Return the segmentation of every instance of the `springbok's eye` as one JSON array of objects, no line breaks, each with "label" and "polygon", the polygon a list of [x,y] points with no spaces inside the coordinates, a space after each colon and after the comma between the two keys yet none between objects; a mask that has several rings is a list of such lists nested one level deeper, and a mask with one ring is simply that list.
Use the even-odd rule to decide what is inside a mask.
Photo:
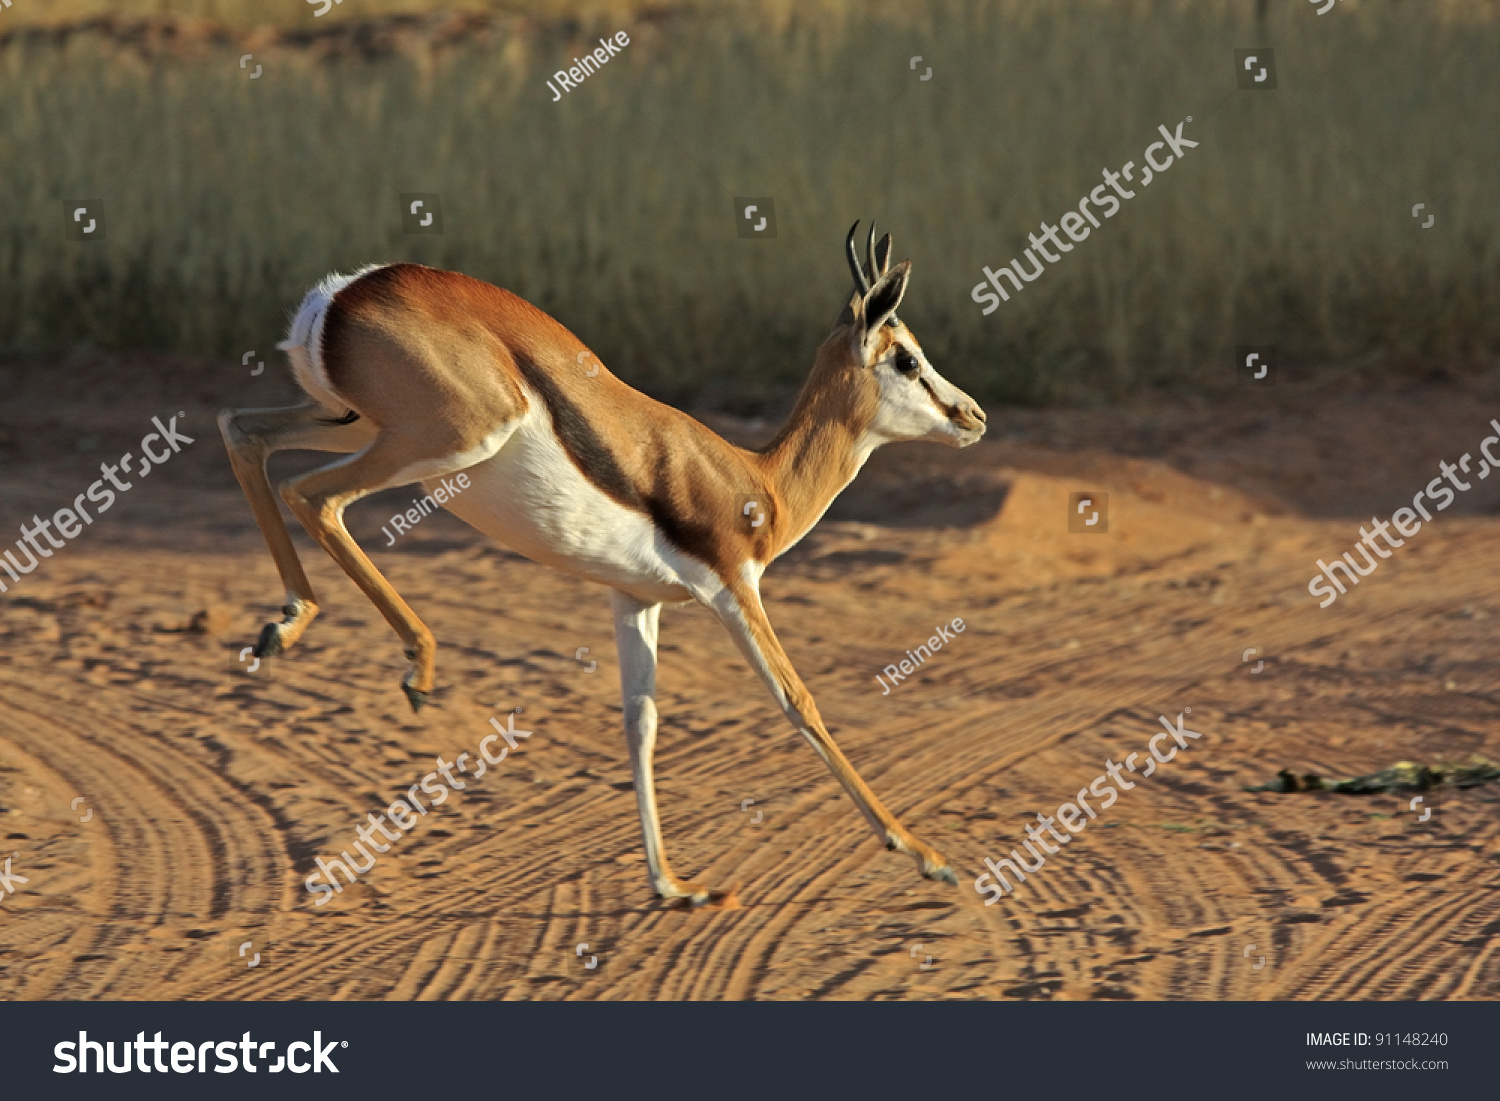
[{"label": "springbok's eye", "polygon": [[898,347],[895,362],[897,369],[906,375],[913,376],[919,372],[921,364],[905,347]]}]

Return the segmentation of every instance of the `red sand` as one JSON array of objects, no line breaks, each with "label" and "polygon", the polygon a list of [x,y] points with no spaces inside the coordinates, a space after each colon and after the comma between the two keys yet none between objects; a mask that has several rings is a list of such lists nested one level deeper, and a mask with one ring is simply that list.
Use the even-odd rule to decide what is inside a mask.
[{"label": "red sand", "polygon": [[[350,527],[439,638],[437,705],[414,719],[400,691],[401,645],[351,583],[298,533],[324,612],[297,649],[251,675],[237,658],[282,601],[278,580],[212,426],[219,405],[277,402],[286,383],[226,366],[138,358],[0,362],[0,538],[62,505],[139,438],[149,417],[183,410],[195,443],[0,599],[0,831],[22,885],[2,902],[0,998],[1500,998],[1500,814],[1496,786],[1434,796],[1432,821],[1417,825],[1401,797],[1244,794],[1283,767],[1336,776],[1499,749],[1494,644],[1498,480],[1482,483],[1329,610],[1306,593],[1314,562],[1352,548],[1359,524],[1389,513],[1480,439],[1500,406],[1500,379],[1347,395],[1309,390],[1093,412],[991,411],[991,439],[963,453],[918,444],[886,448],[803,545],[766,574],[772,620],[842,746],[890,807],[961,870],[960,888],[921,881],[909,859],[882,850],[832,777],[783,721],[726,636],[699,608],[663,614],[658,785],[668,849],[679,872],[737,892],[738,907],[684,912],[656,902],[647,883],[620,719],[611,622],[604,592],[501,552],[448,515],[434,515],[388,551],[378,528],[403,490],[355,507]],[[334,855],[370,811],[485,735],[489,717],[518,707],[533,738],[384,854],[368,877],[318,910],[302,884],[316,855]],[[1202,738],[1118,801],[1007,899],[986,908],[971,881],[1023,837],[1023,829],[1188,707]],[[888,696],[874,675],[956,615],[968,629]],[[1110,493],[1108,535],[1067,533],[1068,492]],[[275,478],[318,461],[296,454],[275,459]],[[246,940],[262,958],[253,970],[237,952]],[[748,441],[762,428],[714,423]]]}]

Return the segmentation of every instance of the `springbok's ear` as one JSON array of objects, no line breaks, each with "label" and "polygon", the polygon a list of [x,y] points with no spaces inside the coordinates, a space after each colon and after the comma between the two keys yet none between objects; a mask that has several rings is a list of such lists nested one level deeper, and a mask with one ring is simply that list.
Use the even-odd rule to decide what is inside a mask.
[{"label": "springbok's ear", "polygon": [[856,318],[859,323],[859,339],[863,347],[895,313],[906,291],[910,274],[910,261],[906,260],[897,265],[888,273],[879,278],[864,297],[856,312]]}]

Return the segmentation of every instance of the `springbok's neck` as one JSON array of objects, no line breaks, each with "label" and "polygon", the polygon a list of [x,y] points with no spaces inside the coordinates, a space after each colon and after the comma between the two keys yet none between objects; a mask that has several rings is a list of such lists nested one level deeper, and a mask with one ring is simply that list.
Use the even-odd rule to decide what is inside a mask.
[{"label": "springbok's neck", "polygon": [[853,412],[827,395],[804,393],[778,435],[759,455],[762,470],[782,503],[783,515],[778,518],[776,555],[800,540],[820,518],[838,494],[853,480],[878,443],[858,422]]}]

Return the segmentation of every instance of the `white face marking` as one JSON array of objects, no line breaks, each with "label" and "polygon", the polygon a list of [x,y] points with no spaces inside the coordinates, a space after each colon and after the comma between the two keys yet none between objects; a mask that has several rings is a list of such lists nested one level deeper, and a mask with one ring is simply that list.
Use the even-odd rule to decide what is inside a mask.
[{"label": "white face marking", "polygon": [[[871,366],[880,388],[879,408],[868,432],[883,442],[903,440],[924,440],[942,442],[961,447],[977,441],[983,430],[961,428],[936,403],[952,408],[971,404],[970,398],[936,372],[910,333],[902,325],[897,332],[897,338],[884,355]],[[909,355],[918,365],[917,371],[903,372],[897,365]]]}]

